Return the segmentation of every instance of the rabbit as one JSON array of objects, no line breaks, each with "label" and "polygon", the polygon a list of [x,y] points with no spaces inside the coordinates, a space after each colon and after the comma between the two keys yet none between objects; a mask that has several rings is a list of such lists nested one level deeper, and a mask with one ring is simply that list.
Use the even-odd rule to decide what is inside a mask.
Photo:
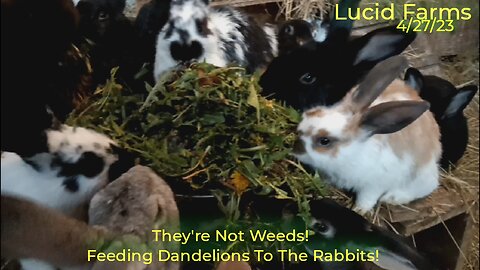
[{"label": "rabbit", "polygon": [[106,136],[85,128],[63,125],[58,129],[51,129],[46,131],[47,142],[49,151],[40,153],[28,158],[22,158],[14,152],[2,152],[1,163],[1,194],[21,197],[60,211],[68,215],[73,215],[77,208],[87,203],[98,190],[107,184],[109,180],[113,180],[125,171],[134,165],[134,158],[121,149],[115,142]]},{"label": "rabbit", "polygon": [[142,56],[142,49],[138,40],[138,35],[133,22],[128,19],[124,14],[126,4],[126,0],[80,0],[76,6],[80,16],[78,36],[76,43],[86,51],[90,57],[93,71],[93,86],[104,84],[110,77],[112,68],[119,67],[115,78],[130,90],[136,92],[143,92],[144,86],[144,80],[149,81],[148,77],[137,77],[144,63]]},{"label": "rabbit", "polygon": [[[318,105],[332,105],[340,101],[353,86],[358,83],[375,64],[383,60],[400,53],[415,39],[416,34],[412,32],[406,33],[400,31],[394,26],[385,27],[373,31],[361,37],[350,40],[349,38],[352,25],[351,21],[338,21],[332,20],[328,29],[328,33],[324,42],[309,42],[287,54],[280,55],[273,60],[261,77],[259,83],[262,88],[262,95],[271,97],[302,112]],[[344,4],[353,4],[345,0]],[[357,4],[358,0],[352,2]]]},{"label": "rabbit", "polygon": [[171,0],[152,0],[143,6],[140,10],[135,20],[135,27],[139,37],[138,41],[141,45],[143,56],[144,61],[153,64],[155,59],[155,52],[156,42],[158,34],[168,20]]},{"label": "rabbit", "polygon": [[[244,214],[246,213],[255,220],[264,223],[273,224],[285,233],[291,232],[295,229],[301,231],[308,229],[313,231],[308,240],[299,244],[297,252],[306,252],[310,255],[306,262],[282,262],[287,265],[280,266],[278,262],[259,264],[256,269],[265,270],[270,269],[307,270],[336,269],[340,270],[369,269],[372,263],[386,269],[394,270],[403,269],[431,270],[435,269],[426,257],[406,243],[403,238],[387,230],[374,225],[352,210],[342,206],[330,199],[326,198],[309,200],[308,204],[309,210],[309,217],[305,218],[300,212],[297,203],[290,199],[279,199],[271,197],[255,195],[248,193],[242,199],[241,209]],[[325,252],[340,251],[347,249],[354,251],[358,248],[366,252],[379,251],[378,261],[367,263],[357,261],[349,262],[338,261],[334,262],[329,262],[314,260],[315,250],[321,250]]]},{"label": "rabbit", "polygon": [[[23,158],[14,152],[2,152],[1,163],[1,194],[22,198],[61,212],[67,215],[81,219],[83,218],[81,210],[98,190],[107,184],[109,180],[114,180],[122,173],[134,165],[134,157],[126,151],[120,148],[108,137],[88,129],[63,125],[58,128],[46,130],[45,134],[49,151],[38,153],[31,157]],[[23,259],[19,261],[24,270],[55,269],[51,264],[35,259]]]},{"label": "rabbit", "polygon": [[[332,10],[327,12],[329,13],[323,15],[319,13],[314,16],[317,17],[322,17],[322,19],[312,18],[305,20],[296,19],[287,21],[280,26],[278,33],[278,55],[282,55],[302,46],[307,43],[315,41],[320,43],[326,40],[329,30],[331,22],[330,14],[333,14]],[[347,11],[346,8],[355,9],[359,4],[360,0],[343,0],[339,2],[339,6],[343,7],[340,12],[341,12],[340,16],[344,16]],[[353,26],[353,21],[350,20],[340,26],[340,22],[336,22],[337,25],[334,27],[349,29]]]},{"label": "rabbit", "polygon": [[310,42],[314,40],[312,26],[308,21],[296,19],[287,21],[279,28],[278,35],[278,55],[282,55],[290,53],[293,50],[304,45],[305,43]]},{"label": "rabbit", "polygon": [[[308,226],[314,233],[312,239],[304,243],[307,251],[313,256],[314,250],[331,251],[335,249],[343,250],[347,249],[355,251],[358,248],[365,251],[372,252],[378,250],[378,260],[370,262],[384,269],[391,270],[405,269],[420,270],[433,270],[435,268],[426,257],[412,247],[401,237],[392,232],[374,225],[355,212],[342,206],[330,199],[325,198],[318,200],[313,200],[309,202],[311,217]],[[339,263],[332,263],[322,262],[324,269],[365,269],[361,262]],[[341,268],[337,268],[340,264],[344,264]]]},{"label": "rabbit", "polygon": [[80,82],[82,74],[72,73],[70,69],[64,65],[72,46],[78,24],[79,16],[71,0],[54,0],[50,1],[24,0],[1,1],[1,49],[1,146],[0,150],[14,152],[23,157],[28,157],[42,151],[46,151],[45,140],[42,132],[53,124],[51,114],[47,111],[47,107],[61,120],[66,118],[68,113],[74,108],[73,97],[77,96],[78,89],[76,84]]},{"label": "rabbit", "polygon": [[468,129],[467,120],[463,113],[464,110],[476,94],[478,90],[477,86],[473,85],[469,85],[458,89],[450,82],[437,76],[429,75],[424,76],[416,68],[409,68],[406,72],[405,77],[405,81],[413,88],[417,90],[422,98],[431,104],[430,110],[434,115],[440,127],[442,150],[442,157],[440,163],[441,167],[445,169],[449,168],[452,163],[454,166],[463,155],[467,147],[468,141]]},{"label": "rabbit", "polygon": [[303,118],[298,127],[299,137],[294,147],[294,155],[301,161],[325,173],[334,186],[356,192],[356,210],[362,213],[369,211],[380,201],[395,204],[404,204],[428,195],[436,189],[439,183],[439,169],[438,165],[441,155],[440,133],[437,123],[429,110],[429,104],[418,96],[417,92],[400,80],[396,79],[397,75],[406,68],[407,62],[403,57],[397,56],[379,63],[371,70],[363,81],[334,106],[318,106],[303,113]]},{"label": "rabbit", "polygon": [[264,68],[277,53],[277,40],[274,28],[269,25],[260,25],[250,16],[234,8],[225,6],[221,7],[209,7],[209,0],[172,0],[169,13],[169,19],[158,35],[154,68],[154,77],[157,82],[163,74],[181,63],[195,60],[202,61],[221,67],[233,64],[245,67],[248,72],[253,72],[260,68]]},{"label": "rabbit", "polygon": [[[87,263],[86,257],[87,249],[99,249],[98,242],[115,244],[116,241],[133,240],[140,243],[153,241],[151,229],[164,228],[176,232],[179,226],[179,215],[173,194],[167,184],[147,167],[136,166],[96,194],[91,201],[89,209],[89,225],[61,214],[57,212],[26,200],[2,195],[2,254],[10,259],[33,257],[30,261],[37,262],[37,267],[32,269],[40,270],[38,262],[45,261],[65,269],[158,269],[173,270],[178,269],[178,265],[174,263],[163,264],[155,263],[148,265],[132,263],[119,263],[101,262]],[[168,248],[178,248],[176,242]],[[33,226],[37,230],[30,230]],[[102,248],[109,247],[104,244]]]},{"label": "rabbit", "polygon": [[[89,209],[89,224],[106,227],[116,233],[121,234],[133,234],[150,243],[155,242],[151,229],[164,229],[173,233],[179,231],[179,213],[173,192],[165,181],[153,172],[150,168],[142,166],[135,166],[115,181],[99,192],[92,198]],[[144,265],[141,269],[165,269],[172,270],[180,268],[178,263],[171,262],[165,263],[161,263],[156,259],[157,262],[148,266]],[[168,249],[174,251],[180,249],[177,242],[165,243],[155,243],[159,247],[163,245],[162,249]],[[111,266],[109,263],[103,263],[107,266]]]}]

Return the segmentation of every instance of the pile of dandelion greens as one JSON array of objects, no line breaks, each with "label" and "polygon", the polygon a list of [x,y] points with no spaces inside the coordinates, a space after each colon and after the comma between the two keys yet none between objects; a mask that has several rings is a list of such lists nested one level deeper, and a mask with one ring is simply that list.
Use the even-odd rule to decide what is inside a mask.
[{"label": "pile of dandelion greens", "polygon": [[[258,75],[247,75],[243,69],[236,67],[218,68],[202,62],[183,69],[174,71],[164,76],[154,88],[146,84],[147,91],[143,94],[133,93],[115,82],[115,70],[112,70],[112,78],[70,116],[69,124],[92,128],[111,137],[123,147],[138,154],[143,165],[149,166],[168,182],[176,194],[194,195],[199,194],[212,194],[220,198],[230,198],[221,208],[232,226],[240,226],[238,205],[242,194],[249,190],[261,195],[274,196],[279,199],[293,198],[304,212],[308,212],[308,200],[316,196],[321,196],[328,192],[326,186],[317,174],[310,174],[291,156],[291,149],[296,138],[295,131],[301,116],[296,110],[282,105],[259,95]],[[228,249],[251,249],[247,246],[234,248],[230,246]]]}]

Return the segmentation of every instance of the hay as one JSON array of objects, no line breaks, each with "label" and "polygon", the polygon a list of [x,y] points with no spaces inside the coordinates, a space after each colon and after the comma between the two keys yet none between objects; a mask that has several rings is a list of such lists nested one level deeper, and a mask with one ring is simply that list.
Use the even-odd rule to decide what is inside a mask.
[{"label": "hay", "polygon": [[139,154],[144,164],[150,167],[169,182],[176,193],[185,194],[212,194],[213,190],[221,192],[225,195],[240,195],[248,189],[256,190],[263,194],[273,193],[278,198],[293,196],[300,204],[313,195],[323,195],[327,190],[318,175],[311,175],[297,162],[292,161],[291,149],[296,138],[295,132],[300,116],[294,109],[282,106],[259,95],[258,76],[246,75],[243,69],[234,67],[226,68],[216,68],[208,64],[193,64],[191,67],[170,73],[153,88],[147,87],[149,92],[147,96],[129,93],[112,79],[78,110],[70,117],[69,124],[93,128],[113,138],[126,148]]},{"label": "hay", "polygon": [[[452,179],[459,179],[464,182],[459,185],[454,183],[453,187],[474,200],[470,213],[474,222],[474,237],[470,250],[467,255],[468,262],[465,264],[464,269],[479,269],[479,214],[478,210],[479,194],[479,92],[464,112],[468,119],[469,131],[469,144],[465,154],[455,169],[445,173],[446,184],[452,185]],[[444,59],[442,66],[446,76],[450,80],[457,86],[462,86],[468,84],[474,84],[479,85],[479,62],[478,49],[457,56]]]},{"label": "hay", "polygon": [[280,5],[281,7],[280,12],[285,15],[285,19],[292,19],[297,18],[302,19],[306,19],[314,17],[319,17],[321,20],[326,13],[326,12],[331,6],[331,0],[313,0],[309,1],[293,0],[283,0]]}]

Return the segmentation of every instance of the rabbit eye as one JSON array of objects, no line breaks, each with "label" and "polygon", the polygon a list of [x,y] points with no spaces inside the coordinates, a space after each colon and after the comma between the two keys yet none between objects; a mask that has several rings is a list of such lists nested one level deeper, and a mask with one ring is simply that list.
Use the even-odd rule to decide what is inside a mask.
[{"label": "rabbit eye", "polygon": [[301,83],[306,85],[310,85],[316,82],[317,78],[310,73],[305,73],[305,74],[301,76],[299,80],[300,80]]},{"label": "rabbit eye", "polygon": [[328,222],[327,221],[319,220],[314,219],[310,226],[313,231],[322,235],[327,238],[333,238],[335,234],[335,230],[333,226]]},{"label": "rabbit eye", "polygon": [[322,222],[316,222],[313,226],[313,228],[316,232],[323,233],[327,232],[329,228],[328,225]]},{"label": "rabbit eye", "polygon": [[330,146],[332,142],[332,140],[328,137],[317,137],[316,139],[315,137],[315,142],[314,142],[316,146],[327,147],[325,146]]},{"label": "rabbit eye", "polygon": [[210,29],[208,27],[208,23],[207,19],[203,19],[201,20],[196,20],[196,26],[198,33],[205,36],[209,34],[210,33]]},{"label": "rabbit eye", "polygon": [[289,35],[294,35],[295,31],[293,26],[291,25],[287,25],[285,28],[284,32]]},{"label": "rabbit eye", "polygon": [[107,12],[103,11],[101,11],[98,16],[98,18],[100,21],[104,21],[108,19],[109,18],[109,14]]}]

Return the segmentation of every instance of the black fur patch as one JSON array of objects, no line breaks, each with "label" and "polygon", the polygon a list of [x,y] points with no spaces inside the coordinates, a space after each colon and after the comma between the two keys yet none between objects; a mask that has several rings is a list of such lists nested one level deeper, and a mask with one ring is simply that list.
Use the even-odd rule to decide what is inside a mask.
[{"label": "black fur patch", "polygon": [[[140,44],[142,58],[144,59],[144,62],[152,62],[155,58],[155,47],[157,36],[166,23],[169,17],[170,5],[170,1],[150,1],[141,8],[135,22],[135,27],[139,37],[138,43]],[[170,35],[167,29],[166,35],[170,36],[173,29],[174,28],[170,27]]]},{"label": "black fur patch", "polygon": [[78,179],[75,177],[70,177],[65,180],[64,180],[62,184],[65,186],[65,189],[73,193],[78,191],[79,189]]},{"label": "black fur patch", "polygon": [[174,24],[173,22],[169,22],[169,24],[167,26],[165,36],[166,39],[170,38],[172,36],[175,26],[174,28]]},{"label": "black fur patch", "polygon": [[201,44],[197,41],[192,41],[191,44],[181,44],[178,42],[172,42],[170,46],[170,52],[173,59],[177,61],[185,62],[190,60],[197,59],[203,54],[203,48]]},{"label": "black fur patch", "polygon": [[201,35],[205,37],[212,34],[212,33],[208,26],[208,19],[206,18],[202,18],[204,19],[197,19],[195,22],[197,30],[197,32]]},{"label": "black fur patch", "polygon": [[113,152],[117,157],[117,161],[110,165],[108,172],[108,180],[110,181],[114,181],[124,173],[134,166],[135,166],[135,161],[136,157],[137,156],[132,153],[131,153],[126,150],[112,144],[110,148],[114,151]]},{"label": "black fur patch", "polygon": [[52,168],[59,167],[60,169],[58,176],[64,176],[68,177],[80,175],[83,175],[90,178],[94,177],[100,173],[103,169],[105,165],[104,159],[93,152],[84,152],[77,162],[73,163],[69,163],[62,160],[58,156],[53,159],[51,164]]}]

